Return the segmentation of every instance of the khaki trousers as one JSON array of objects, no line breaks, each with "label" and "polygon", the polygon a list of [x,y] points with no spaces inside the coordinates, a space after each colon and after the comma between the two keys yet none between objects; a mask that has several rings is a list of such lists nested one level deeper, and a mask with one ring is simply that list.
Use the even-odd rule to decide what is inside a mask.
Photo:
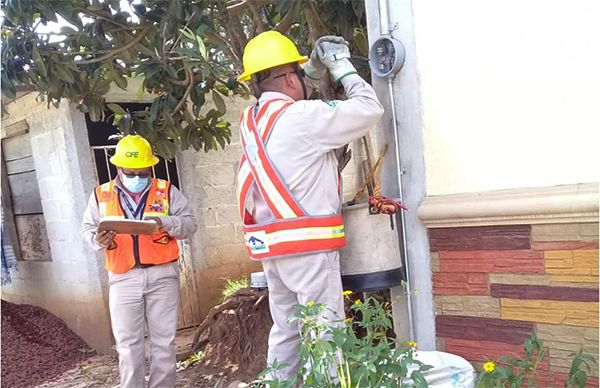
[{"label": "khaki trousers", "polygon": [[300,333],[297,321],[288,322],[288,317],[296,311],[293,306],[297,304],[307,305],[311,301],[325,304],[326,308],[320,319],[331,323],[336,320],[343,320],[345,316],[343,301],[339,256],[337,251],[267,260],[262,262],[264,272],[268,283],[270,310],[274,323],[270,332],[268,344],[268,366],[276,360],[280,364],[284,363],[290,366],[277,372],[271,378],[287,379],[295,373],[300,363],[298,352],[300,344]]},{"label": "khaki trousers", "polygon": [[113,333],[119,357],[119,365],[121,388],[144,388],[145,363],[144,350],[144,335],[147,328],[149,340],[149,355],[150,372],[148,384],[148,388],[170,388],[175,386],[176,364],[176,356],[174,342],[177,326],[179,295],[179,278],[178,263],[174,262],[145,268],[134,268],[123,274],[116,274],[109,272],[109,306]]}]

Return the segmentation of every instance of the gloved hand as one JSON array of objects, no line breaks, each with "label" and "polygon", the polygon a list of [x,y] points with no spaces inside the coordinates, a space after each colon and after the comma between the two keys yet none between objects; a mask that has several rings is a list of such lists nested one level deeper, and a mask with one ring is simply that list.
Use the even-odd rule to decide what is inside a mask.
[{"label": "gloved hand", "polygon": [[315,43],[314,47],[310,55],[309,60],[304,67],[304,71],[308,78],[314,81],[320,80],[325,74],[327,68],[321,61],[318,54],[318,48],[321,43],[325,42],[345,44],[346,46],[350,43],[346,42],[343,37],[333,36],[323,36],[318,39]]},{"label": "gloved hand", "polygon": [[350,56],[350,52],[348,46],[345,44],[327,41],[322,41],[317,47],[317,52],[320,60],[329,70],[337,83],[344,77],[350,74],[357,74],[356,70],[349,60]]}]

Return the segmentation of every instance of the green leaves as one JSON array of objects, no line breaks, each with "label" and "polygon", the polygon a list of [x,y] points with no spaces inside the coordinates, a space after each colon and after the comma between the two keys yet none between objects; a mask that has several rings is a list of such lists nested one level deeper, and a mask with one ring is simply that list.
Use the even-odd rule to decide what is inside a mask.
[{"label": "green leaves", "polygon": [[[240,70],[244,44],[254,34],[252,10],[244,3],[233,15],[229,13],[223,1],[203,0],[146,0],[125,2],[118,0],[11,0],[3,2],[1,84],[2,95],[14,100],[18,86],[34,86],[50,105],[56,106],[65,98],[94,121],[102,120],[107,109],[106,97],[111,88],[131,91],[132,101],[149,95],[159,97],[159,102],[144,110],[123,113],[114,111],[114,121],[122,133],[137,133],[147,138],[162,157],[171,158],[179,151],[190,148],[207,151],[221,149],[230,144],[231,126],[225,120],[228,96],[233,95],[249,98],[249,87],[235,82]],[[366,42],[363,0],[328,1],[315,0],[319,15],[330,33],[340,34],[353,43],[353,52],[362,53]],[[297,0],[280,0],[272,4],[258,5],[264,26],[255,26],[267,30],[281,24],[289,26],[288,35],[296,40],[303,54],[311,50],[306,11],[311,3]],[[140,86],[130,90],[138,77],[143,78]],[[206,100],[212,100],[211,108],[206,106]],[[60,25],[49,24],[60,20]]]},{"label": "green leaves", "polygon": [[[297,312],[290,317],[290,321],[297,321],[300,328],[301,346],[299,352],[301,366],[292,380],[270,380],[268,386],[273,387],[287,386],[292,381],[304,380],[306,386],[337,388],[366,387],[399,387],[404,386],[427,387],[427,383],[422,373],[431,367],[415,359],[415,346],[402,346],[393,339],[387,337],[385,321],[390,319],[391,311],[374,298],[369,298],[364,301],[355,302],[352,309],[360,313],[361,317],[358,322],[346,321],[344,325],[338,320],[331,318],[332,314],[325,305],[309,302],[305,305],[295,305]],[[357,336],[354,330],[355,326],[365,328],[365,335]],[[260,375],[266,375],[275,370],[277,366],[272,365]]]},{"label": "green leaves", "polygon": [[[221,30],[208,0],[148,1],[122,8],[119,0],[83,2],[79,0],[12,0],[6,4],[2,35],[2,94],[10,98],[16,97],[16,85],[34,85],[50,105],[57,106],[63,98],[72,102],[93,121],[103,120],[107,108],[112,112],[112,120],[122,133],[137,133],[147,138],[158,154],[170,160],[180,150],[191,149],[208,151],[225,148],[231,141],[231,126],[223,119],[228,108],[223,97],[231,92],[222,83],[231,77],[237,59],[227,47],[215,46],[205,41],[205,34],[219,35]],[[111,87],[131,91],[133,101],[149,94],[157,97],[151,107],[137,111],[126,112],[118,104],[106,103],[106,97]],[[59,15],[71,24],[58,26],[49,33],[40,33],[35,29],[38,24],[58,20]],[[236,86],[233,90],[234,94],[247,96],[248,90]],[[206,110],[207,92],[215,105]],[[143,79],[139,87],[129,90],[131,84],[137,82],[137,78]],[[213,61],[213,56],[219,56],[219,62]]]},{"label": "green leaves", "polygon": [[568,358],[573,358],[571,366],[569,372],[568,379],[565,385],[566,388],[584,388],[586,384],[588,378],[588,374],[592,373],[592,365],[598,364],[597,363],[596,359],[592,356],[588,354],[584,354],[582,348],[578,352],[570,354]]},{"label": "green leaves", "polygon": [[[546,351],[543,346],[543,341],[539,340],[534,332],[525,339],[524,346],[524,358],[514,358],[505,356],[501,356],[497,361],[485,363],[493,366],[487,372],[485,369],[487,365],[484,365],[484,370],[480,371],[477,377],[476,383],[476,387],[480,388],[495,387],[511,387],[520,388],[524,386],[531,387],[536,387],[540,385],[536,383],[537,372],[540,365],[546,355]],[[568,388],[583,388],[591,371],[591,365],[596,363],[594,356],[584,354],[581,349],[578,353],[573,353],[568,357],[573,357],[568,379],[565,385]]]},{"label": "green leaves", "polygon": [[187,38],[189,42],[192,42],[195,46],[196,50],[205,61],[207,60],[207,50],[205,45],[201,37],[197,35],[187,27],[182,28],[184,29],[180,29],[181,34],[182,34]]},{"label": "green leaves", "polygon": [[223,114],[226,112],[226,106],[224,101],[220,93],[213,89],[212,93],[213,101],[218,111]]}]

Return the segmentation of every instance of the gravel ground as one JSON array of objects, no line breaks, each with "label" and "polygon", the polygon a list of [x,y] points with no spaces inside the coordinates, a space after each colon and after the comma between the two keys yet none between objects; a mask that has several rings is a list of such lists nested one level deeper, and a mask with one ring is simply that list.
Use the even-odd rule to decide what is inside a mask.
[{"label": "gravel ground", "polygon": [[24,304],[20,305],[1,300],[1,375],[3,388],[18,388],[31,387],[53,378],[73,368],[80,362],[90,357],[91,350],[83,340],[69,329],[63,321],[42,308]]}]

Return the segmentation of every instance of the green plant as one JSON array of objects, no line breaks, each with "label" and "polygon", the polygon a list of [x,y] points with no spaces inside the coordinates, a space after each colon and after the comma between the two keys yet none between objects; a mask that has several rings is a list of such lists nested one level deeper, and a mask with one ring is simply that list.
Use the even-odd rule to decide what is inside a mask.
[{"label": "green plant", "polygon": [[194,353],[191,355],[185,360],[181,361],[177,363],[177,370],[179,371],[184,370],[198,362],[203,360],[206,356],[205,352],[201,351]]},{"label": "green plant", "polygon": [[[253,386],[265,385],[272,388],[284,388],[293,387],[301,380],[306,387],[331,387],[342,388],[365,387],[403,387],[407,386],[426,387],[427,383],[422,372],[432,368],[415,359],[416,343],[401,343],[386,335],[386,331],[391,328],[390,309],[389,302],[380,302],[373,298],[368,298],[363,302],[357,299],[351,308],[360,318],[354,321],[350,319],[334,321],[324,320],[326,305],[309,302],[306,306],[298,305],[297,310],[289,319],[299,321],[301,340],[301,346],[299,352],[301,366],[293,378],[286,380],[270,379],[254,381]],[[260,374],[262,378],[275,372],[284,365],[274,364]],[[356,328],[367,334],[359,337],[355,334]]]},{"label": "green plant", "polygon": [[573,353],[568,356],[573,358],[569,373],[568,379],[565,385],[566,388],[576,387],[581,388],[585,387],[588,377],[588,375],[591,371],[591,364],[597,364],[596,360],[593,356],[583,353],[581,348],[577,353]]},{"label": "green plant", "polygon": [[239,278],[241,279],[234,280],[230,279],[226,279],[226,283],[224,289],[222,290],[221,303],[230,297],[236,292],[240,289],[249,287],[249,282],[248,278]]},{"label": "green plant", "polygon": [[[525,358],[512,358],[503,356],[494,361],[489,360],[483,364],[482,370],[478,375],[476,383],[476,387],[480,388],[495,387],[501,387],[520,388],[524,386],[531,387],[536,387],[536,375],[540,364],[546,355],[546,352],[543,347],[543,341],[537,338],[536,334],[532,333],[525,340],[524,344]],[[581,350],[570,355],[573,359],[565,387],[568,388],[574,387],[583,388],[591,371],[591,364],[596,364],[596,360],[593,356],[585,354]]]},{"label": "green plant", "polygon": [[496,361],[488,361],[483,366],[483,370],[478,374],[476,386],[481,388],[490,387],[510,387],[519,388],[523,386],[535,387],[535,375],[540,363],[545,358],[545,352],[543,348],[543,341],[538,339],[534,333],[526,338],[524,345],[525,357],[522,359],[503,356]]}]

